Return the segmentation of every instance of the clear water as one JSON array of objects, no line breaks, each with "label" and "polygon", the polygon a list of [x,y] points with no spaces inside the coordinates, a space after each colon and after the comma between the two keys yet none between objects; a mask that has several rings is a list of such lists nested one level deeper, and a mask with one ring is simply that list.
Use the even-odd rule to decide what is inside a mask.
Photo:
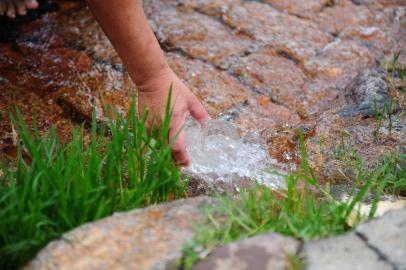
[{"label": "clear water", "polygon": [[244,137],[240,137],[236,127],[230,122],[219,120],[210,120],[201,124],[193,120],[188,120],[185,126],[185,132],[187,143],[187,150],[191,160],[191,166],[185,169],[185,173],[201,179],[209,184],[225,183],[233,186],[237,189],[243,183],[250,186],[254,186],[256,182],[274,189],[285,189],[285,180],[282,172],[276,169],[277,162],[270,158],[266,146],[260,143],[256,136]]}]

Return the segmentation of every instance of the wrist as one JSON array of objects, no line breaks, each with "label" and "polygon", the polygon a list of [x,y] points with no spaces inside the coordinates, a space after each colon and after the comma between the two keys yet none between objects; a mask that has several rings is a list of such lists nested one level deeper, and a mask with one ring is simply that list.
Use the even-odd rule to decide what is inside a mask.
[{"label": "wrist", "polygon": [[[161,69],[153,71],[149,73],[144,75],[143,77],[136,81],[135,81],[138,93],[139,92],[149,92],[162,91],[162,89],[160,89],[156,88],[157,85],[161,85],[162,81],[170,83],[172,79],[174,74],[170,67],[167,64],[166,67],[162,67]],[[169,90],[169,86],[168,84],[168,89],[164,89],[165,91]]]}]

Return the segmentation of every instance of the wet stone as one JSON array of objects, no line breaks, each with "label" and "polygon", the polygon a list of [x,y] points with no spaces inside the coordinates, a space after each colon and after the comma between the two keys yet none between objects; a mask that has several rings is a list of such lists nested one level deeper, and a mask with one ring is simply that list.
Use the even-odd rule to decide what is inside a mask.
[{"label": "wet stone", "polygon": [[212,201],[206,197],[198,197],[193,199],[181,200],[170,203],[116,214],[101,220],[81,226],[65,234],[61,240],[57,240],[48,244],[24,269],[74,269],[78,270],[105,269],[167,269],[173,266],[176,260],[182,256],[182,246],[193,238],[195,224],[205,222],[205,217],[200,208]]},{"label": "wet stone", "polygon": [[176,9],[171,7],[163,8],[151,8],[149,20],[158,39],[165,49],[170,50],[180,50],[190,57],[204,60],[215,64],[223,68],[228,68],[227,58],[235,57],[242,55],[249,50],[252,44],[252,40],[242,35],[240,35],[220,22],[208,16],[186,10]]},{"label": "wet stone", "polygon": [[242,128],[244,132],[253,132],[271,128],[278,129],[281,127],[294,126],[301,122],[299,115],[287,107],[274,103],[269,97],[262,95],[257,95],[257,98],[249,98],[246,103],[239,106],[234,107],[222,115],[222,118],[229,119]]},{"label": "wet stone", "polygon": [[14,44],[10,43],[0,44],[0,71],[3,77],[7,79],[13,84],[33,92],[45,100],[51,99],[63,108],[65,112],[74,121],[81,121],[91,118],[93,109],[96,108],[96,115],[99,120],[104,119],[108,113],[104,109],[112,105],[123,115],[127,110],[131,101],[131,90],[135,88],[129,77],[124,71],[121,62],[113,48],[89,11],[83,3],[67,1],[61,4],[61,11],[46,14],[31,23],[22,25],[19,35]]},{"label": "wet stone", "polygon": [[275,0],[264,0],[265,3],[269,3],[273,7],[283,12],[286,12],[290,14],[293,14],[300,17],[306,18],[310,18],[320,11],[324,8],[331,5],[333,1],[329,0],[289,0],[285,1]]},{"label": "wet stone", "polygon": [[[83,50],[92,57],[95,61],[111,65],[122,69],[123,67],[122,62],[117,53],[91,13],[85,5],[82,3],[80,5],[70,12],[66,14],[67,18],[64,18],[64,24],[59,20],[60,23],[58,27],[59,31],[63,33],[64,36],[69,37],[69,43],[76,48]],[[84,32],[83,29],[87,29]]]},{"label": "wet stone", "polygon": [[172,53],[168,53],[167,57],[169,64],[176,74],[182,78],[190,88],[195,95],[202,101],[212,118],[216,118],[234,106],[244,103],[249,95],[250,94],[248,88],[244,86],[235,78],[223,71],[218,70],[214,67],[199,60],[191,60],[179,55]]},{"label": "wet stone", "polygon": [[327,7],[313,19],[318,25],[320,29],[325,32],[337,35],[347,27],[355,25],[371,25],[373,22],[373,15],[371,10],[367,6],[359,5],[354,4],[351,0],[340,0],[338,1],[334,1],[334,5]]},{"label": "wet stone", "polygon": [[206,258],[197,264],[193,269],[198,270],[226,270],[230,269],[243,270],[253,269],[262,270],[271,270],[288,269],[289,265],[289,261],[288,259],[290,255],[295,255],[299,247],[299,242],[293,238],[285,237],[275,233],[269,233],[242,240],[217,248]]},{"label": "wet stone", "polygon": [[399,6],[406,6],[406,4],[404,0],[352,0],[353,3],[360,5],[367,5],[372,7],[381,9],[386,7]]},{"label": "wet stone", "polygon": [[406,41],[406,4],[402,5],[404,6],[393,9],[388,10],[388,16],[394,19],[393,20],[391,25],[396,29],[392,30],[394,37],[394,44],[390,49],[385,51],[385,57],[388,63],[391,62],[395,53],[400,53],[398,61],[398,64],[405,66],[406,64],[406,45],[405,47]]},{"label": "wet stone", "polygon": [[235,5],[240,5],[244,0],[164,0],[172,4],[176,4],[180,6],[195,10],[206,15],[211,16],[220,17],[224,14],[228,12],[231,7]]},{"label": "wet stone", "polygon": [[231,27],[253,37],[262,45],[271,47],[278,51],[282,52],[299,63],[302,63],[313,56],[328,43],[332,40],[331,36],[325,33],[321,32],[313,22],[282,13],[266,4],[254,1],[250,1],[233,7],[228,13],[223,16],[223,21]]},{"label": "wet stone", "polygon": [[[19,52],[11,46],[5,50],[12,50],[15,52],[10,55],[19,54],[18,59],[13,58],[5,59],[8,64],[5,68],[4,75],[3,76],[15,84],[20,86],[29,87],[31,91],[35,91],[40,95],[44,95],[50,92],[56,91],[60,87],[65,86],[73,81],[78,81],[78,77],[77,74],[88,72],[91,62],[90,58],[86,54],[67,48],[62,48],[48,49],[44,52],[40,51],[32,51],[26,54]],[[70,59],[70,61],[66,61],[66,59]]]},{"label": "wet stone", "polygon": [[305,93],[303,103],[307,104],[307,112],[310,119],[314,119],[324,112],[336,107],[340,107],[342,104],[346,104],[343,97],[342,92],[344,88],[340,82],[336,83],[334,79],[326,78],[319,78],[307,78],[302,88],[304,93]]},{"label": "wet stone", "polygon": [[14,142],[14,136],[12,128],[11,121],[9,117],[9,113],[14,111],[16,107],[19,109],[27,127],[31,130],[33,130],[34,124],[34,113],[36,113],[36,119],[40,134],[41,133],[52,125],[56,125],[58,134],[61,135],[61,139],[66,139],[66,135],[71,128],[71,122],[65,115],[61,107],[59,107],[53,99],[44,99],[31,92],[21,87],[16,86],[0,76],[0,142],[0,155],[2,152],[16,158],[16,146]]},{"label": "wet stone", "polygon": [[302,88],[305,78],[305,76],[300,68],[291,60],[283,57],[273,50],[269,49],[264,49],[245,57],[239,59],[233,64],[231,69],[234,75],[239,77],[242,82],[251,88],[255,92],[268,96],[274,103],[286,106],[287,107],[300,114],[305,114],[305,106],[302,102],[304,99],[304,94]]},{"label": "wet stone", "polygon": [[368,247],[364,241],[354,233],[350,233],[345,235],[305,243],[303,249],[302,254],[305,258],[306,269],[311,270],[339,270],[343,269],[354,270],[361,270],[365,269],[376,270],[389,270],[393,269],[389,262],[383,261],[377,253]]},{"label": "wet stone", "polygon": [[374,55],[365,47],[355,41],[337,39],[323,48],[318,55],[305,63],[304,68],[306,73],[313,77],[330,80],[336,83],[338,87],[346,86],[357,74],[360,71],[365,68],[372,66],[375,61]]},{"label": "wet stone", "polygon": [[[347,95],[355,104],[340,111],[340,116],[353,116],[359,114],[365,117],[382,112],[387,104],[393,102],[389,94],[389,88],[385,80],[387,73],[381,69],[375,69],[371,70],[364,70],[356,77],[352,83],[347,86]],[[394,107],[392,111],[396,111]]]},{"label": "wet stone", "polygon": [[406,269],[406,209],[395,211],[390,211],[381,218],[370,221],[357,227],[356,232],[372,247],[378,251],[382,256],[396,267],[395,269]]}]

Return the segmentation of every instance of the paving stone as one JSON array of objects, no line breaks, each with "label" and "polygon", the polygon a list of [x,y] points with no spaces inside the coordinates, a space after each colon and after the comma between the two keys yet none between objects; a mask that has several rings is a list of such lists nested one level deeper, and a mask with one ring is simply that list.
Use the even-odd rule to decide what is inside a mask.
[{"label": "paving stone", "polygon": [[306,18],[310,18],[327,6],[331,5],[332,0],[287,0],[283,1],[277,0],[264,0],[265,3],[269,3],[273,7],[283,12],[288,12],[289,14],[293,14],[297,16]]},{"label": "paving stone", "polygon": [[239,5],[244,1],[242,0],[165,0],[165,2],[169,2],[173,4],[177,4],[184,7],[190,8],[199,12],[210,16],[221,17],[223,14],[227,13],[232,6]]},{"label": "paving stone", "polygon": [[197,264],[193,269],[196,270],[229,270],[227,269],[244,270],[252,269],[261,270],[272,270],[287,269],[289,266],[288,256],[296,254],[300,243],[292,238],[285,237],[275,233],[271,233],[253,237],[226,245],[216,249],[205,259]]},{"label": "paving stone", "polygon": [[[124,72],[121,61],[108,41],[103,32],[83,3],[73,2],[63,2],[62,11],[42,17],[31,24],[23,25],[21,32],[14,44],[10,43],[2,44],[1,48],[0,69],[1,75],[15,85],[36,93],[40,97],[46,100],[51,100],[61,106],[72,119],[81,121],[91,118],[93,109],[96,109],[96,115],[98,119],[104,119],[108,112],[103,110],[108,106],[113,106],[120,112],[124,114],[131,102],[131,90],[135,88],[128,75]],[[88,31],[80,31],[82,27]]]},{"label": "paving stone", "polygon": [[211,117],[216,118],[233,107],[245,102],[250,94],[248,87],[243,86],[237,79],[223,71],[218,70],[214,67],[199,60],[192,60],[173,53],[168,53],[167,56],[171,68],[183,79],[193,92],[203,103],[211,116]]},{"label": "paving stone", "polygon": [[302,87],[303,95],[304,97],[302,101],[303,104],[306,104],[306,110],[309,117],[313,119],[318,117],[321,113],[333,109],[331,108],[340,107],[344,100],[345,99],[340,96],[344,88],[339,80],[338,83],[333,79],[326,77],[322,77],[310,78],[308,77]]},{"label": "paving stone", "polygon": [[143,209],[139,209],[121,213],[117,213],[110,217],[81,226],[63,236],[61,240],[54,241],[48,244],[24,269],[59,269],[84,269],[88,270],[95,269],[152,269],[157,270],[170,268],[176,259],[181,259],[183,245],[194,237],[194,223],[205,222],[205,216],[199,208],[212,201],[206,197],[198,197],[193,199],[181,200],[162,205],[153,206]]},{"label": "paving stone", "polygon": [[330,7],[326,7],[323,11],[312,19],[318,24],[320,29],[325,32],[331,33],[337,36],[346,27],[354,25],[370,25],[373,21],[373,13],[367,6],[359,5],[354,4],[351,0],[339,0],[338,1],[334,1],[334,5]]},{"label": "paving stone", "polygon": [[394,6],[406,6],[406,2],[403,0],[352,0],[355,4],[362,5],[367,5],[376,8],[382,8]]},{"label": "paving stone", "polygon": [[231,71],[253,90],[258,93],[269,96],[273,102],[284,105],[296,112],[304,114],[305,112],[305,106],[302,102],[304,99],[304,94],[302,88],[305,79],[305,75],[299,67],[293,61],[279,55],[274,50],[265,48],[246,57],[239,58],[232,66]]},{"label": "paving stone", "polygon": [[57,31],[69,42],[71,46],[82,49],[95,60],[98,62],[107,63],[113,66],[121,68],[123,67],[122,61],[101,28],[84,3],[79,2],[68,2],[64,4],[72,4],[75,3],[76,5],[69,8],[65,8],[63,12],[60,15]]},{"label": "paving stone", "polygon": [[251,39],[239,34],[218,21],[205,15],[187,10],[183,10],[170,7],[164,8],[149,6],[150,14],[149,19],[153,29],[156,34],[159,41],[169,50],[180,50],[187,54],[189,57],[201,59],[215,64],[224,68],[228,68],[227,61],[228,58],[241,55],[248,51],[252,45]]},{"label": "paving stone", "polygon": [[270,100],[269,97],[262,95],[258,95],[257,98],[249,98],[246,103],[240,105],[232,108],[224,113],[222,117],[231,120],[246,132],[251,133],[266,129],[279,129],[282,127],[295,126],[301,122],[299,115],[292,110],[284,106],[279,105]]},{"label": "paving stone", "polygon": [[375,219],[357,227],[356,231],[363,237],[368,244],[379,252],[384,258],[392,263],[398,270],[402,270],[406,269],[406,209],[388,212],[381,218]]},{"label": "paving stone", "polygon": [[233,6],[228,13],[223,16],[223,21],[231,27],[236,29],[253,37],[260,43],[264,45],[269,46],[288,55],[297,62],[302,63],[316,54],[321,49],[332,40],[332,36],[322,32],[314,23],[308,20],[303,20],[297,17],[282,13],[266,4],[253,1],[245,2],[241,5]]},{"label": "paving stone", "polygon": [[338,88],[345,86],[363,69],[371,66],[374,64],[375,58],[373,54],[365,47],[355,41],[338,39],[323,48],[318,55],[310,60],[305,62],[304,67],[306,73],[313,77],[329,79],[337,83]]},{"label": "paving stone", "polygon": [[[365,117],[370,116],[376,111],[374,110],[383,111],[388,102],[393,102],[389,94],[389,88],[385,80],[387,73],[381,69],[375,69],[371,70],[365,70],[358,75],[347,87],[348,88],[347,92],[348,97],[353,100],[355,104],[345,108],[340,111],[340,116],[353,116],[359,114]],[[397,107],[395,103],[393,109],[395,113],[396,106]]]},{"label": "paving stone", "polygon": [[302,255],[305,259],[306,269],[311,270],[339,270],[343,269],[350,270],[362,270],[366,269],[373,270],[386,270],[393,269],[391,265],[387,262],[382,260],[377,253],[368,247],[365,242],[354,233],[350,233],[345,235],[311,242],[305,242]]}]

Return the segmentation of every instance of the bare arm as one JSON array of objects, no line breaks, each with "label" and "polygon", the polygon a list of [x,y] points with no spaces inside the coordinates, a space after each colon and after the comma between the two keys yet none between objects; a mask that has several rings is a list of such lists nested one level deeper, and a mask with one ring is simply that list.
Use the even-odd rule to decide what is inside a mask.
[{"label": "bare arm", "polygon": [[[182,126],[188,113],[201,122],[209,118],[208,114],[198,100],[173,72],[169,67],[160,46],[149,25],[144,13],[141,0],[88,0],[89,7],[114,46],[121,58],[132,79],[136,83],[138,91],[138,107],[139,111],[145,107],[148,108],[153,116],[161,115],[163,114],[170,85],[173,84],[173,99],[172,97],[173,111],[169,140],[173,137]],[[189,159],[186,153],[184,136],[182,132],[173,146],[173,157],[179,164],[185,166],[189,165]]]},{"label": "bare arm", "polygon": [[88,0],[89,7],[117,51],[135,83],[138,84],[142,83],[150,77],[155,76],[157,72],[165,71],[168,67],[167,63],[160,47],[148,23],[143,10],[142,5],[140,0]]}]

